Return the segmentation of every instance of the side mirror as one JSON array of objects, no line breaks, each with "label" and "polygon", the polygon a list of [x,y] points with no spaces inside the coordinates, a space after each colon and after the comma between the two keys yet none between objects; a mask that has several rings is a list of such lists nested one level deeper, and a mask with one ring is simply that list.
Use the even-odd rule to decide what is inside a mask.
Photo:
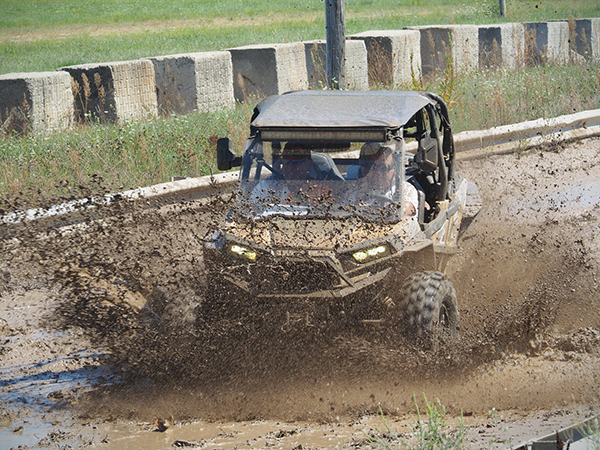
[{"label": "side mirror", "polygon": [[429,137],[425,137],[420,140],[418,145],[418,149],[416,154],[414,160],[419,166],[420,170],[427,172],[430,172],[436,170],[438,166],[438,146],[439,144],[437,139]]},{"label": "side mirror", "polygon": [[229,170],[233,167],[241,166],[242,157],[237,157],[231,147],[231,138],[219,138],[217,141],[217,166],[220,171],[224,171]]}]

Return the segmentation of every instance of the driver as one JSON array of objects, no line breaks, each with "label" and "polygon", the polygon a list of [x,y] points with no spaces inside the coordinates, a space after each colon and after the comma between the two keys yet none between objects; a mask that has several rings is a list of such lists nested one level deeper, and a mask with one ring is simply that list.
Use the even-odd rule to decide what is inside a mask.
[{"label": "driver", "polygon": [[291,180],[307,180],[316,177],[311,175],[311,169],[314,173],[313,163],[309,152],[306,154],[299,154],[301,155],[292,154],[282,155],[281,172],[284,179]]},{"label": "driver", "polygon": [[298,143],[287,143],[281,158],[281,173],[284,180],[310,180],[306,185],[290,186],[290,190],[285,196],[285,203],[292,204],[300,204],[307,202],[312,204],[329,203],[332,201],[332,191],[325,182],[316,180],[321,180],[323,177],[316,164],[312,160],[310,150]]},{"label": "driver", "polygon": [[[396,166],[394,162],[394,157],[392,149],[375,143],[366,143],[361,150],[360,159],[373,162],[370,164],[361,166],[360,176],[364,177],[369,186],[373,188],[373,194],[383,196],[392,199],[397,187],[394,182],[396,173]],[[418,198],[418,194],[416,188],[410,183],[403,179],[403,213],[407,216],[415,216],[417,212]]]}]

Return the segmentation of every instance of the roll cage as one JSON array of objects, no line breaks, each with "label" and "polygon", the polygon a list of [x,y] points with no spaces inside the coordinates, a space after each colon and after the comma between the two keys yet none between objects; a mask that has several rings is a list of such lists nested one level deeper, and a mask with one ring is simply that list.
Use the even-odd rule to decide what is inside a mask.
[{"label": "roll cage", "polygon": [[[440,96],[427,92],[375,91],[297,91],[267,98],[256,106],[251,122],[250,131],[251,136],[245,148],[244,155],[252,153],[257,142],[269,142],[276,146],[278,141],[295,140],[322,147],[323,153],[339,151],[350,147],[351,142],[365,141],[384,142],[395,141],[406,142],[406,173],[423,194],[430,209],[422,211],[421,224],[432,221],[437,215],[437,204],[451,198],[453,189],[455,152],[447,105]],[[242,180],[250,178],[249,168],[231,149],[231,141],[227,138],[219,140],[217,147],[219,169],[227,170],[234,166],[242,166],[241,176]],[[257,170],[278,170],[265,160]]]}]

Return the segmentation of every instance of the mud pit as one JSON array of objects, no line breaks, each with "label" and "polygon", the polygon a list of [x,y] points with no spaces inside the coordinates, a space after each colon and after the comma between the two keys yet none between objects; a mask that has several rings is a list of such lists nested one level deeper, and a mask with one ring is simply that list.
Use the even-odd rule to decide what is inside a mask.
[{"label": "mud pit", "polygon": [[[349,330],[333,335],[302,330],[283,333],[278,324],[264,319],[260,337],[250,326],[223,321],[193,325],[191,311],[204,299],[201,248],[202,236],[217,227],[227,206],[228,195],[215,202],[189,201],[152,208],[143,203],[115,208],[102,220],[58,228],[44,224],[2,228],[0,279],[0,434],[3,447],[42,448],[70,447],[163,449],[189,445],[201,448],[367,448],[365,430],[384,429],[378,409],[389,415],[391,429],[410,439],[416,400],[438,398],[448,409],[448,423],[455,425],[462,409],[468,432],[464,448],[492,448],[513,445],[600,412],[600,140],[592,139],[561,148],[554,146],[521,154],[460,162],[459,172],[479,185],[484,207],[462,235],[459,251],[448,270],[457,290],[461,317],[461,339],[456,345],[428,354],[379,330]],[[142,305],[146,300],[150,307],[135,315],[125,304]]]}]

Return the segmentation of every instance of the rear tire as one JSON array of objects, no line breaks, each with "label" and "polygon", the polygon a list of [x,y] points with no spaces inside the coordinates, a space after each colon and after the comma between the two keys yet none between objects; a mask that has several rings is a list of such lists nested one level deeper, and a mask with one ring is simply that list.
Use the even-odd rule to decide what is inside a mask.
[{"label": "rear tire", "polygon": [[412,338],[416,337],[422,344],[429,348],[437,349],[441,342],[452,340],[458,338],[459,322],[459,314],[455,290],[451,282],[447,276],[441,273],[432,271],[418,273],[411,275],[402,287],[403,303],[403,313],[405,320],[405,333]]}]

